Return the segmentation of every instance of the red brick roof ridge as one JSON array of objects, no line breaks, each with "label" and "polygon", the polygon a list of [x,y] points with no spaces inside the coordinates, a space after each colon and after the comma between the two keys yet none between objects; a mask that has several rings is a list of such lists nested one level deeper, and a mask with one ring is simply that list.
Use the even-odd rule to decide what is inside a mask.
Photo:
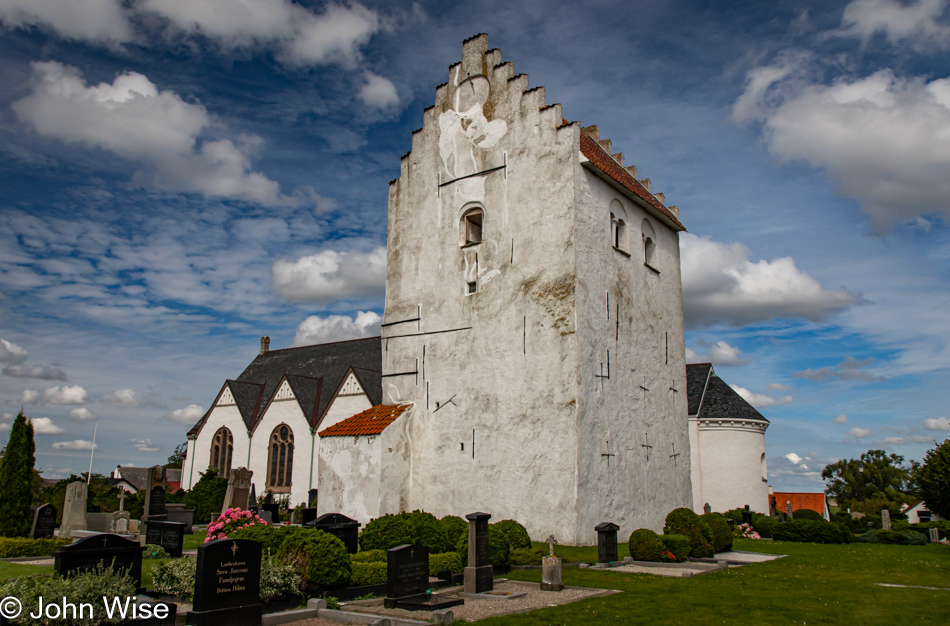
[{"label": "red brick roof ridge", "polygon": [[679,220],[624,168],[619,165],[593,138],[582,132],[580,139],[580,150],[590,161],[594,165],[624,187],[645,201],[675,225],[685,231],[686,229]]}]

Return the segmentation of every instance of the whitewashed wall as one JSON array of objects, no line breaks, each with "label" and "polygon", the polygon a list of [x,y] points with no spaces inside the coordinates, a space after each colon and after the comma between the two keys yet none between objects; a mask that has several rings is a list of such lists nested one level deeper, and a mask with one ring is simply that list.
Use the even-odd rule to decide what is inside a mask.
[{"label": "whitewashed wall", "polygon": [[762,461],[765,450],[764,441],[765,423],[751,420],[699,420],[698,435],[702,458],[701,471],[701,500],[694,505],[701,513],[704,502],[708,502],[713,510],[721,512],[748,504],[752,510],[764,513],[769,512],[767,470]]},{"label": "whitewashed wall", "polygon": [[189,447],[187,463],[187,471],[182,474],[188,477],[188,482],[182,487],[189,490],[200,478],[200,474],[206,471],[210,465],[211,453],[211,446],[215,433],[222,427],[226,427],[231,431],[233,439],[232,468],[246,466],[249,446],[249,438],[247,428],[236,405],[231,404],[223,406],[216,405],[211,411],[207,419],[198,432],[195,440],[189,442]]}]

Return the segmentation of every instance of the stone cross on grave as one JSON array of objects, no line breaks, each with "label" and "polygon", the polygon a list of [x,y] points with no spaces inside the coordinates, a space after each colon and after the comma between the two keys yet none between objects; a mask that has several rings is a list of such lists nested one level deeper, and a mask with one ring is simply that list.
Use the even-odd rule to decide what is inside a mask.
[{"label": "stone cross on grave", "polygon": [[602,453],[601,456],[607,458],[607,463],[609,469],[610,463],[610,457],[616,456],[615,454],[611,453],[609,453],[609,440],[607,440],[606,443],[605,453]]},{"label": "stone cross on grave", "polygon": [[649,456],[652,451],[653,446],[648,443],[648,435],[649,434],[645,433],[645,443],[640,446],[647,449],[647,460],[649,460]]},{"label": "stone cross on grave", "polygon": [[554,557],[554,546],[558,543],[552,533],[545,541],[549,544],[549,556]]},{"label": "stone cross on grave", "polygon": [[124,490],[120,490],[119,501],[120,499],[119,505],[119,509],[120,511],[124,511],[124,506],[125,492]]},{"label": "stone cross on grave", "polygon": [[675,443],[673,443],[672,446],[672,452],[673,452],[670,456],[670,458],[673,458],[674,462],[674,466],[678,465],[677,464],[677,458],[675,457],[678,457],[680,453],[676,453],[675,448]]}]

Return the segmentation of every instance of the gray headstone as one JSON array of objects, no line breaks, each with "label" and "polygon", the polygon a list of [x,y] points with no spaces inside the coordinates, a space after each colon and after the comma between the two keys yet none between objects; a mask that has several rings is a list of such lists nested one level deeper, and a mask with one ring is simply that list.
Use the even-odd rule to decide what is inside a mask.
[{"label": "gray headstone", "polygon": [[128,511],[120,510],[111,514],[112,519],[111,532],[115,534],[127,534],[129,530],[130,513]]},{"label": "gray headstone", "polygon": [[60,537],[68,538],[73,530],[86,530],[87,526],[85,517],[86,511],[87,492],[86,485],[83,481],[75,481],[67,485],[64,503],[64,508],[60,530]]},{"label": "gray headstone", "polygon": [[786,512],[788,519],[793,519],[793,515],[792,506],[790,500],[787,500],[786,505]]},{"label": "gray headstone", "polygon": [[881,511],[882,523],[882,529],[886,531],[891,529],[891,523],[890,514],[888,509],[884,509]]},{"label": "gray headstone", "polygon": [[469,593],[481,593],[493,590],[493,569],[491,563],[488,524],[491,514],[477,512],[465,516],[469,521],[469,527],[468,566],[464,568],[464,592]]},{"label": "gray headstone", "polygon": [[937,528],[929,528],[928,531],[930,543],[939,543],[939,532]]},{"label": "gray headstone", "polygon": [[562,565],[561,560],[553,555],[542,557],[542,580],[540,586],[541,591],[559,591],[563,590],[562,575]]},{"label": "gray headstone", "polygon": [[239,508],[243,510],[247,510],[249,501],[251,486],[251,480],[253,472],[243,467],[231,469],[221,514],[231,508]]},{"label": "gray headstone", "polygon": [[705,502],[703,509],[704,509],[704,513],[707,514],[711,513],[712,511],[710,504],[707,502],[706,504]]}]

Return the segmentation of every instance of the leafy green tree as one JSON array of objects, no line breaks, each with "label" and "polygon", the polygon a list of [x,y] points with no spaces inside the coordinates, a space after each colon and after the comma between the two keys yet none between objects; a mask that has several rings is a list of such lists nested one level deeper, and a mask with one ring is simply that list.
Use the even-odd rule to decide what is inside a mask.
[{"label": "leafy green tree", "polygon": [[914,479],[916,483],[918,496],[925,501],[928,509],[946,519],[950,519],[950,439],[948,439],[927,452],[922,463],[914,467]]},{"label": "leafy green tree", "polygon": [[187,442],[179,444],[168,458],[165,467],[168,468],[182,468],[187,452]]},{"label": "leafy green tree", "polygon": [[868,513],[886,508],[897,511],[900,504],[911,500],[908,494],[911,477],[910,468],[904,466],[904,457],[896,454],[888,454],[882,450],[870,450],[856,459],[840,460],[825,467],[822,472],[822,478],[826,480],[828,494],[837,499],[838,506]]},{"label": "leafy green tree", "polygon": [[35,462],[35,450],[34,433],[32,423],[28,422],[21,410],[13,422],[6,448],[0,467],[0,534],[9,537],[22,537],[28,535],[31,528],[30,507],[33,501],[33,474]]},{"label": "leafy green tree", "polygon": [[227,488],[228,480],[218,476],[215,470],[210,469],[202,474],[191,490],[186,492],[183,500],[189,508],[195,508],[194,519],[197,524],[207,522],[212,514],[217,515],[221,513]]}]

